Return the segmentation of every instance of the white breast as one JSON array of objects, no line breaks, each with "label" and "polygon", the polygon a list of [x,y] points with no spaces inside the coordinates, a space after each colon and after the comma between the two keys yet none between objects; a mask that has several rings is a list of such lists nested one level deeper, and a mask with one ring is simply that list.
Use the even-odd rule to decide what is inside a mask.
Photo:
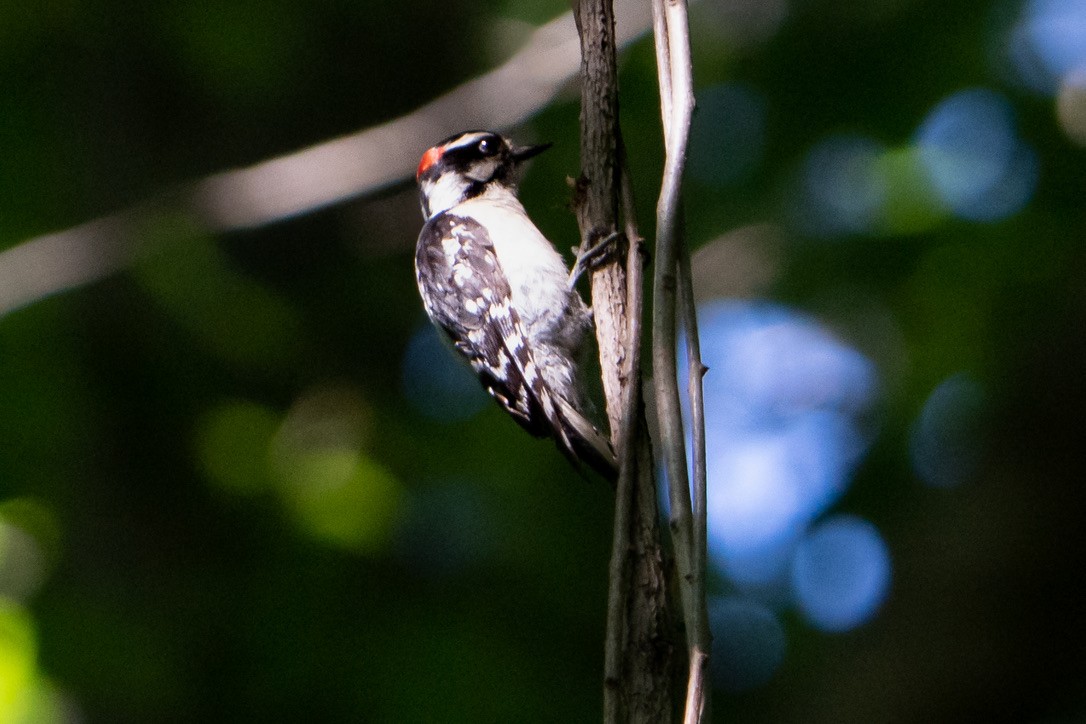
[{"label": "white breast", "polygon": [[458,205],[450,211],[455,214],[472,217],[488,229],[499,262],[510,284],[513,304],[520,314],[523,322],[530,326],[563,316],[569,303],[568,282],[568,268],[554,247],[532,223],[522,206],[511,192],[498,197],[481,196]]}]

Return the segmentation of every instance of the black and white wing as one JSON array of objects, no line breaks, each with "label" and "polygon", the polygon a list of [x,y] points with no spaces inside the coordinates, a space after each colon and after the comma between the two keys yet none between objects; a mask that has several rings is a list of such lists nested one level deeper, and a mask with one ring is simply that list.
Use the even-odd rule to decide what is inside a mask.
[{"label": "black and white wing", "polygon": [[530,432],[540,436],[548,433],[539,399],[543,391],[519,317],[511,305],[511,292],[485,228],[472,219],[448,214],[440,214],[427,222],[421,233],[416,252],[416,272],[427,313],[436,324],[443,329],[459,352],[465,356],[491,395]]},{"label": "black and white wing", "polygon": [[527,430],[537,436],[553,435],[563,452],[573,460],[582,459],[598,470],[610,475],[615,465],[609,443],[579,411],[547,387],[517,311],[511,304],[511,291],[486,229],[472,218],[442,212],[429,220],[420,234],[415,259],[417,280],[427,313],[448,336],[458,351],[465,356],[489,393]]}]

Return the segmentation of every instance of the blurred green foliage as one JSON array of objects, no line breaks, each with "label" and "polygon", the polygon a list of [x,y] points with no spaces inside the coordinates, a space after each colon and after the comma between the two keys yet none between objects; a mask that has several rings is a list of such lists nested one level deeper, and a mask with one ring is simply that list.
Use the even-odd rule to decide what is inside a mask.
[{"label": "blurred green foliage", "polygon": [[[143,252],[131,270],[0,317],[0,723],[170,721],[578,722],[598,720],[611,493],[599,480],[581,481],[549,444],[530,440],[492,405],[466,422],[440,422],[411,407],[403,390],[403,355],[423,320],[410,264],[418,217],[412,188],[405,187],[255,231],[210,237],[183,216],[156,216],[141,232]],[[767,686],[714,701],[720,722],[1071,721],[1086,715],[1081,659],[1086,633],[1076,582],[1083,554],[1081,449],[1086,153],[1061,130],[1051,98],[1016,85],[997,58],[1016,3],[918,0],[767,2],[705,0],[694,8],[695,73],[700,89],[738,81],[758,94],[764,114],[760,154],[741,175],[688,183],[688,229],[697,248],[751,224],[772,224],[781,240],[760,293],[814,313],[877,363],[884,386],[879,437],[841,506],[879,523],[893,554],[891,599],[873,623],[844,636],[817,635],[788,613],[784,665]],[[293,2],[289,0],[151,3],[51,0],[36,5],[0,2],[0,249],[126,207],[185,180],[263,159],[394,118],[500,62],[528,27],[565,12],[567,3]],[[1041,168],[1036,193],[1023,209],[991,224],[957,219],[926,185],[912,134],[940,98],[979,84],[1005,93]],[[888,198],[877,228],[820,238],[792,225],[794,182],[811,147],[841,132],[863,134],[881,144],[874,167]],[[982,382],[989,401],[983,462],[973,480],[950,491],[922,487],[909,465],[908,432],[930,391],[962,370]],[[542,229],[564,249],[576,238],[563,177],[577,175],[577,106],[572,94],[560,97],[517,134],[560,142],[533,165],[522,194]],[[645,38],[622,55],[622,110],[644,232],[649,235],[661,156],[653,50]]]}]

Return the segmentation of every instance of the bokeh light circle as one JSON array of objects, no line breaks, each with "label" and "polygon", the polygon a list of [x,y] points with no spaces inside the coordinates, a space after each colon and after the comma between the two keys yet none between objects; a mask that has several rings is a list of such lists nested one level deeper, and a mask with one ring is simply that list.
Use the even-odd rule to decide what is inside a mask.
[{"label": "bokeh light circle", "polygon": [[787,589],[788,573],[795,546],[813,520],[834,503],[848,486],[852,472],[871,439],[864,415],[878,395],[878,378],[873,364],[864,355],[836,338],[814,320],[784,306],[762,303],[715,301],[701,306],[699,316],[702,358],[712,371],[704,380],[706,419],[709,545],[714,564],[739,590],[774,600]]},{"label": "bokeh light circle", "polygon": [[1038,177],[1037,155],[1018,138],[1013,111],[1009,101],[999,93],[983,88],[971,88],[953,94],[936,105],[917,129],[916,140],[921,160],[931,184],[941,201],[957,216],[972,221],[995,221],[1018,211],[1032,196]]},{"label": "bokeh light circle", "polygon": [[889,550],[875,526],[866,520],[850,515],[836,515],[816,525],[798,545],[792,567],[792,584],[797,604],[804,617],[815,627],[828,632],[840,632],[850,630],[870,620],[878,610],[888,593],[891,576],[891,564]]},{"label": "bokeh light circle", "polygon": [[1022,21],[1023,34],[1033,54],[1048,75],[1051,88],[1055,88],[1064,76],[1086,66],[1086,0],[1033,0],[1026,4]]}]

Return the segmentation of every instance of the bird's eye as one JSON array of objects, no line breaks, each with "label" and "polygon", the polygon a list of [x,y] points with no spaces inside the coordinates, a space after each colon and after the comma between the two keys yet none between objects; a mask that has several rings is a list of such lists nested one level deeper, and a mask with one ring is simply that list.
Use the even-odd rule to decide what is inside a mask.
[{"label": "bird's eye", "polygon": [[493,142],[489,139],[483,139],[479,141],[477,148],[479,152],[484,155],[489,155],[494,151]]}]

